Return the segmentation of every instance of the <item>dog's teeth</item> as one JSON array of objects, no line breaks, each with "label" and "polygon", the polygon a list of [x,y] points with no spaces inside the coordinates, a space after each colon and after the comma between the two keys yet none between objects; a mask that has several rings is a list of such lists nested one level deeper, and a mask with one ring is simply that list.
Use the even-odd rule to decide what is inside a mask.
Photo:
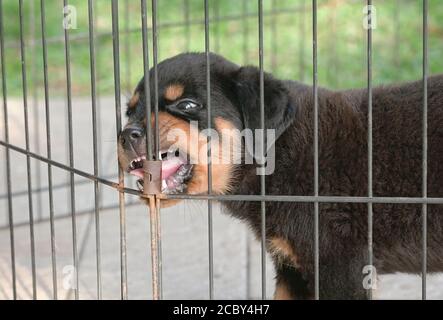
[{"label": "dog's teeth", "polygon": [[162,180],[162,189],[166,189],[167,187],[167,185],[166,180]]}]

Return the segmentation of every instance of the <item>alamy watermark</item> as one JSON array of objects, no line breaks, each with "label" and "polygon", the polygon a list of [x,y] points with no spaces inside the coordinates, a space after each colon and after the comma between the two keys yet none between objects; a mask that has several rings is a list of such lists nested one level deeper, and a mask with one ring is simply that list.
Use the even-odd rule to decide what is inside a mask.
[{"label": "alamy watermark", "polygon": [[63,18],[62,25],[64,29],[77,29],[77,11],[75,6],[71,5],[67,5],[63,7]]},{"label": "alamy watermark", "polygon": [[377,27],[377,10],[375,5],[367,5],[363,7],[363,13],[364,15],[362,23],[365,30],[372,29],[376,29]]},{"label": "alamy watermark", "polygon": [[[269,175],[273,173],[275,169],[275,143],[276,137],[274,129],[258,129],[252,130],[247,128],[240,131],[239,129],[226,129],[216,130],[212,128],[199,131],[197,121],[191,121],[187,130],[180,128],[173,128],[167,132],[166,140],[170,143],[169,150],[187,153],[189,157],[189,164],[208,164],[209,159],[212,164],[257,164],[256,175]],[[210,140],[211,157],[208,157],[208,136]]]}]

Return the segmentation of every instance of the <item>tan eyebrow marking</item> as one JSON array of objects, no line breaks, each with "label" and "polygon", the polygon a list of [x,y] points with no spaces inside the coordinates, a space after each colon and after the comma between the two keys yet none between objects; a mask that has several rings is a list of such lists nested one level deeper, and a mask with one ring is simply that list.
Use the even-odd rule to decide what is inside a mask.
[{"label": "tan eyebrow marking", "polygon": [[164,96],[167,100],[172,101],[173,101],[181,97],[184,92],[184,86],[179,84],[172,84],[167,87],[165,91]]},{"label": "tan eyebrow marking", "polygon": [[139,100],[139,92],[137,92],[139,91],[135,92],[133,96],[131,98],[128,103],[128,107],[132,108],[136,106]]}]

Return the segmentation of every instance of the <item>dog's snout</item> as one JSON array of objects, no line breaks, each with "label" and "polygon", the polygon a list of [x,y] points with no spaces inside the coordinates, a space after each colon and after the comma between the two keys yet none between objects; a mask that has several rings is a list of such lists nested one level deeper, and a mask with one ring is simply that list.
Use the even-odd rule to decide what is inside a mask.
[{"label": "dog's snout", "polygon": [[143,130],[140,128],[131,127],[123,130],[120,136],[121,142],[124,147],[129,147],[127,146],[133,145],[134,146],[139,144],[143,139]]}]

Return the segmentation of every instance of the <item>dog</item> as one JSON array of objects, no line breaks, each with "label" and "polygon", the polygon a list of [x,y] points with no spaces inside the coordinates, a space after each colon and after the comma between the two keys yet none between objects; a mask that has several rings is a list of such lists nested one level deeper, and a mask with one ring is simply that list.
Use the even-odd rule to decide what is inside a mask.
[{"label": "dog", "polygon": [[[206,149],[208,124],[207,112],[206,55],[202,53],[184,53],[158,63],[158,116],[160,153],[156,159],[162,159],[162,194],[206,194],[208,190],[208,164],[203,162],[190,163],[199,152],[189,150],[197,143],[197,150]],[[418,81],[403,84],[377,87],[373,89],[373,195],[377,197],[422,197],[422,165],[423,83]],[[274,151],[274,170],[265,176],[266,195],[314,196],[314,100],[312,87],[295,81],[278,79],[264,72],[265,129],[274,132],[272,147]],[[368,89],[335,91],[318,88],[319,196],[368,196]],[[364,281],[368,275],[368,205],[364,203],[319,203],[319,299],[366,299],[368,291]],[[275,299],[311,299],[315,297],[314,204],[309,202],[282,202],[266,201],[266,245],[275,265],[276,277]],[[218,55],[210,53],[211,112],[210,127],[219,133],[224,131],[242,146],[232,154],[245,153],[244,137],[237,134],[246,128],[255,131],[261,128],[260,113],[260,70],[252,66],[239,66]],[[369,266],[374,274],[401,272],[420,274],[422,265],[422,204],[373,203],[373,266]],[[225,147],[220,141],[211,141],[212,194],[260,195],[261,177],[257,169],[265,165],[254,157],[252,163],[231,163],[221,154]],[[146,97],[143,78],[136,88],[127,108],[128,123],[119,136],[119,162],[123,169],[143,179],[143,162],[146,152]],[[428,77],[428,154],[427,197],[443,197],[443,75]],[[443,211],[441,205],[427,205],[427,272],[443,272]],[[221,201],[231,214],[249,225],[257,237],[261,237],[261,203],[256,201],[231,201]],[[154,74],[150,69],[151,106],[154,106]],[[169,139],[170,132],[177,129],[184,134],[184,139]],[[163,206],[174,205],[179,200],[162,200]],[[190,141],[191,130],[197,131],[196,139]],[[369,281],[375,287],[375,278]]]}]

